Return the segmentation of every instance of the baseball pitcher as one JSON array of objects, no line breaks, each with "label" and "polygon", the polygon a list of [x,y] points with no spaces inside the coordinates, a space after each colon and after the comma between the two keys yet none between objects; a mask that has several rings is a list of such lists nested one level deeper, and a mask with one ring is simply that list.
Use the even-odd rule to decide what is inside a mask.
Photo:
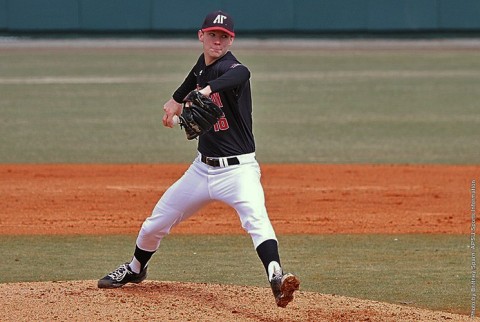
[{"label": "baseball pitcher", "polygon": [[246,232],[251,236],[254,247],[264,267],[277,305],[285,308],[293,299],[293,292],[299,289],[300,282],[297,276],[283,271],[279,255],[277,238],[267,213],[259,165],[255,157],[255,143],[252,128],[252,104],[250,84],[250,71],[229,50],[235,38],[233,18],[223,11],[216,11],[207,15],[197,36],[203,47],[203,52],[183,82],[164,105],[163,126],[171,128],[178,122],[185,131],[188,140],[198,139],[198,155],[183,176],[166,191],[155,206],[151,215],[144,222],[137,237],[135,250],[131,261],[121,265],[116,269],[98,281],[98,288],[117,288],[129,283],[140,283],[146,278],[148,263],[152,256],[158,249],[162,240],[174,226],[193,215],[201,208],[210,202],[217,200],[227,204],[235,209]]}]

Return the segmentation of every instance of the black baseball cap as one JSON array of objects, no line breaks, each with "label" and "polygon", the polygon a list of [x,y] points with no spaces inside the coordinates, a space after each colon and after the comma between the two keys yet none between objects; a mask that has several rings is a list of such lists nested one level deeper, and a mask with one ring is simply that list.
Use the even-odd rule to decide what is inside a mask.
[{"label": "black baseball cap", "polygon": [[205,31],[219,30],[223,31],[233,37],[235,36],[234,27],[234,22],[232,18],[229,14],[219,10],[210,13],[206,16],[201,29],[202,31],[207,32]]}]

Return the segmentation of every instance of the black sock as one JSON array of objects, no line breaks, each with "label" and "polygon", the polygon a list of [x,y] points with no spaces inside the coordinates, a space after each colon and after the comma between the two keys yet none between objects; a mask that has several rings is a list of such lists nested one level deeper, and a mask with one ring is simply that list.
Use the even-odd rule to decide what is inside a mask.
[{"label": "black sock", "polygon": [[134,257],[140,262],[141,266],[141,272],[145,268],[151,258],[155,252],[151,252],[140,249],[137,245],[134,253]]},{"label": "black sock", "polygon": [[270,262],[274,261],[278,262],[279,265],[281,265],[280,260],[278,249],[278,244],[276,240],[271,239],[265,241],[259,245],[256,249],[257,253],[263,264],[265,268],[267,274],[268,276],[268,266]]}]

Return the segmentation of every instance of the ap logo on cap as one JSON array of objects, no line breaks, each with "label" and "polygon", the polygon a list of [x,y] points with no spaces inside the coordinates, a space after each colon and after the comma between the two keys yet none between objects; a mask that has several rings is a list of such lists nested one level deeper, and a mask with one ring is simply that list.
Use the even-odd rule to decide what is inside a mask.
[{"label": "ap logo on cap", "polygon": [[217,15],[213,22],[214,24],[218,23],[216,24],[223,24],[223,20],[226,19],[227,19],[227,17],[223,15]]},{"label": "ap logo on cap", "polygon": [[203,32],[207,32],[215,30],[220,30],[228,34],[233,37],[235,36],[234,27],[234,22],[231,16],[227,13],[218,10],[210,13],[206,16],[201,29]]}]

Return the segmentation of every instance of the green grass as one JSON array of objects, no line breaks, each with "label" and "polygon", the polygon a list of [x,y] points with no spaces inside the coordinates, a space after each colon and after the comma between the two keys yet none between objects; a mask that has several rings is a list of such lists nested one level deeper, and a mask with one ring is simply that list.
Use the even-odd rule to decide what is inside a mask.
[{"label": "green grass", "polygon": [[[468,314],[470,309],[470,236],[452,235],[420,235],[333,235],[281,236],[279,240],[283,266],[301,277],[303,290],[397,303],[405,303],[412,306]],[[0,236],[0,252],[3,256],[0,265],[0,282],[39,281],[97,279],[131,258],[135,241],[133,236]],[[264,271],[248,236],[191,236],[171,235],[164,240],[159,250],[154,256],[150,265],[149,278],[156,280],[183,281],[246,285],[268,287]]]},{"label": "green grass", "polygon": [[[426,163],[477,164],[480,156],[480,113],[478,107],[480,96],[480,52],[463,50],[386,50],[338,51],[315,49],[244,50],[233,50],[251,70],[254,105],[254,130],[257,142],[257,153],[261,162],[383,163]],[[68,49],[63,48],[0,50],[0,163],[108,163],[189,162],[195,154],[196,142],[187,142],[180,129],[168,130],[161,125],[162,106],[183,79],[195,61],[199,51],[191,48],[165,49],[126,48],[120,49],[84,48]]]}]

